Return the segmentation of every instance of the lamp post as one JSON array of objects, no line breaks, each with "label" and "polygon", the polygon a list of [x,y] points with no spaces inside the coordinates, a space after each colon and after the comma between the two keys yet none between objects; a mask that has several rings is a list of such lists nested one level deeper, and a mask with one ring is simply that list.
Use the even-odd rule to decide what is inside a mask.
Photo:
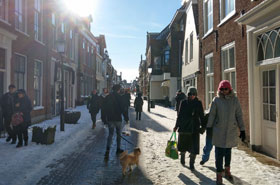
[{"label": "lamp post", "polygon": [[63,55],[65,52],[65,41],[63,40],[59,40],[56,42],[57,46],[57,51],[60,55],[61,59],[60,63],[61,69],[61,86],[60,90],[61,96],[60,101],[61,105],[60,109],[61,107],[60,114],[60,131],[64,131],[64,72],[63,59]]},{"label": "lamp post", "polygon": [[151,79],[152,68],[148,68],[149,81],[148,82],[148,112],[150,112],[150,85],[151,81],[150,83]]}]

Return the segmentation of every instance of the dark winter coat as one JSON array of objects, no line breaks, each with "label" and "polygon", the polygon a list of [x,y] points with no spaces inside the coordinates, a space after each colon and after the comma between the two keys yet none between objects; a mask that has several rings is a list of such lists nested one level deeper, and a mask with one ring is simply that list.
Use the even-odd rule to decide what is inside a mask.
[{"label": "dark winter coat", "polygon": [[124,93],[124,95],[122,96],[124,100],[125,105],[127,108],[130,107],[130,103],[131,97],[130,93]]},{"label": "dark winter coat", "polygon": [[108,95],[104,95],[100,96],[100,103],[101,115],[101,119],[103,123],[106,123],[107,119],[106,120],[105,107],[104,103],[105,105],[105,100],[107,96]]},{"label": "dark winter coat", "polygon": [[[199,137],[200,128],[206,126],[203,107],[201,101],[200,101],[196,98],[193,100],[183,100],[180,107],[175,127],[178,128],[179,135],[178,142],[178,150],[182,152],[188,151],[189,152],[193,154],[199,154],[200,142],[200,135]],[[191,134],[186,134],[186,126],[189,122],[190,123],[189,119],[194,119],[193,133]]]},{"label": "dark winter coat", "polygon": [[30,125],[31,123],[31,114],[32,108],[33,110],[32,104],[28,96],[25,95],[23,98],[17,98],[16,103],[15,101],[15,105],[17,104],[19,104],[19,107],[17,107],[15,106],[15,112],[19,112],[23,113],[23,119],[25,124]]},{"label": "dark winter coat", "polygon": [[12,94],[8,92],[9,93],[4,94],[1,99],[2,113],[4,118],[10,119],[14,112],[14,108],[15,102],[17,98],[17,94],[16,93],[12,93]]},{"label": "dark winter coat", "polygon": [[143,99],[140,97],[136,97],[135,101],[134,102],[135,111],[138,112],[142,112],[143,103]]},{"label": "dark winter coat", "polygon": [[178,111],[179,111],[179,107],[182,100],[186,99],[186,95],[182,92],[180,93],[178,93],[175,98],[176,102],[176,106],[175,110]]},{"label": "dark winter coat", "polygon": [[126,113],[126,105],[124,100],[121,95],[116,92],[112,92],[114,93],[110,93],[105,99],[104,102],[104,106],[105,116],[108,122],[109,121],[122,121],[122,114],[124,117],[125,121],[128,121],[128,116]]},{"label": "dark winter coat", "polygon": [[92,94],[87,104],[87,108],[88,108],[90,113],[93,114],[97,114],[99,112],[100,108],[101,99],[97,94],[93,95],[95,94]]}]

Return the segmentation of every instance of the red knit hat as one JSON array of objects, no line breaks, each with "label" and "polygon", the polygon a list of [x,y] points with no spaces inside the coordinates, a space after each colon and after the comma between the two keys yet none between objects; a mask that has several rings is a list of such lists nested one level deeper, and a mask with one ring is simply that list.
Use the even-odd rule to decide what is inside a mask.
[{"label": "red knit hat", "polygon": [[219,92],[221,88],[229,88],[227,89],[232,90],[232,88],[230,82],[228,80],[224,80],[220,82],[219,85],[218,90]]}]

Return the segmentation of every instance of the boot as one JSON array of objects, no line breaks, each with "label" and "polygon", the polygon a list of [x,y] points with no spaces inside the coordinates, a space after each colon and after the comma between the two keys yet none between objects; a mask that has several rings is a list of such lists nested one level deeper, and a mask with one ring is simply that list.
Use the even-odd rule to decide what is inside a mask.
[{"label": "boot", "polygon": [[181,153],[180,156],[181,154],[180,161],[183,166],[184,164],[185,166],[185,153]]},{"label": "boot", "polygon": [[222,180],[223,182],[222,177],[222,173],[221,172],[217,172],[216,177],[216,184],[218,185],[222,185],[223,184]]},{"label": "boot", "polygon": [[190,162],[189,160],[190,169],[193,170],[195,169],[194,166],[196,155],[194,154],[190,154]]},{"label": "boot", "polygon": [[226,177],[229,181],[233,181],[233,176],[232,176],[230,171],[230,167],[225,167],[225,179]]}]

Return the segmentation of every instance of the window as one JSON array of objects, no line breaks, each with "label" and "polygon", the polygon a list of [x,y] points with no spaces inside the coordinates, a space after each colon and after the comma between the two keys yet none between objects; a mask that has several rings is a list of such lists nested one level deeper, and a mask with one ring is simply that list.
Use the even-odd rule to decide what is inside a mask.
[{"label": "window", "polygon": [[155,57],[154,60],[154,66],[155,70],[160,70],[161,68],[161,58],[159,57]]},{"label": "window", "polygon": [[212,53],[205,56],[205,74],[206,78],[205,78],[206,96],[206,109],[209,109],[210,107],[210,105],[214,97],[214,72],[213,59],[213,55]]},{"label": "window", "polygon": [[23,32],[26,32],[26,18],[25,14],[26,8],[26,4],[25,0],[15,0],[15,28]]},{"label": "window", "polygon": [[276,29],[270,31],[262,34],[257,37],[257,51],[258,49],[257,60],[260,61],[280,57],[280,28],[276,28]]},{"label": "window", "polygon": [[222,20],[228,16],[232,15],[233,12],[234,14],[235,8],[235,0],[220,0],[220,19]]},{"label": "window", "polygon": [[276,123],[276,71],[274,70],[267,70],[262,72],[262,93],[263,115],[263,119],[266,120]]},{"label": "window", "polygon": [[164,65],[169,65],[170,55],[170,50],[165,50],[164,55]]},{"label": "window", "polygon": [[235,60],[235,46],[234,42],[222,47],[221,55],[222,69],[222,71],[223,79],[226,80],[230,81],[231,85],[235,92],[236,90],[236,77]]},{"label": "window", "polygon": [[190,38],[190,63],[193,59],[193,33],[191,33]]},{"label": "window", "polygon": [[61,33],[63,33],[64,35],[65,31],[65,25],[63,21],[61,24]]},{"label": "window", "polygon": [[42,0],[35,0],[34,3],[34,29],[35,39],[42,42],[43,41],[42,36],[43,38],[43,29],[42,31],[43,25],[42,27],[43,23],[42,8]]},{"label": "window", "polygon": [[56,31],[56,18],[55,13],[52,13],[52,22],[51,26],[52,32],[52,48],[56,50],[56,40],[57,36]]},{"label": "window", "polygon": [[38,61],[35,61],[34,64],[34,106],[38,106],[42,105],[41,99],[42,93],[42,63]]},{"label": "window", "polygon": [[25,82],[26,66],[26,57],[19,55],[15,55],[15,66],[14,77],[15,85],[17,88],[18,89],[25,89]]},{"label": "window", "polygon": [[8,5],[9,7],[8,1],[10,0],[0,0],[0,19],[1,19],[8,22]]},{"label": "window", "polygon": [[186,39],[185,48],[185,66],[188,62],[188,39]]},{"label": "window", "polygon": [[207,34],[213,27],[213,0],[204,0],[204,34]]},{"label": "window", "polygon": [[68,41],[69,45],[69,57],[72,59],[74,59],[75,48],[73,34],[73,32],[70,28],[69,35],[69,43]]}]

